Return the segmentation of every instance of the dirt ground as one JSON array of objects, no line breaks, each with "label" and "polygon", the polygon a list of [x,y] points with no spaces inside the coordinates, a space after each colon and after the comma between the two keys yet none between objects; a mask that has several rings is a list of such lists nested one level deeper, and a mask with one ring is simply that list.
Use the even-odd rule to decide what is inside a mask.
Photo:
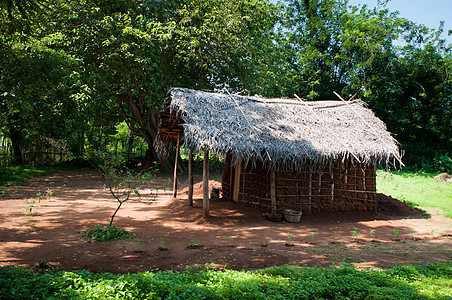
[{"label": "dirt ground", "polygon": [[[95,272],[125,273],[152,270],[185,270],[187,266],[203,266],[207,264],[234,269],[255,269],[284,264],[319,266],[341,265],[344,261],[359,267],[386,268],[398,264],[452,261],[452,220],[444,217],[438,209],[426,208],[422,211],[411,208],[398,201],[379,194],[379,214],[353,213],[343,213],[302,216],[301,223],[274,223],[263,218],[262,213],[222,200],[211,200],[211,217],[207,220],[202,219],[202,198],[199,185],[193,207],[188,206],[187,196],[182,189],[187,186],[187,180],[183,176],[180,183],[181,192],[176,200],[172,198],[170,175],[153,181],[142,193],[145,197],[141,199],[135,198],[124,204],[117,214],[114,225],[134,232],[134,238],[125,241],[105,242],[88,242],[79,235],[99,224],[106,225],[117,204],[104,187],[104,180],[92,169],[64,172],[32,179],[21,186],[8,186],[6,196],[0,199],[0,265],[16,265],[64,270],[86,269]],[[149,200],[150,188],[158,188],[156,196]],[[198,174],[195,182],[202,181]],[[31,209],[32,215],[26,216]]]}]

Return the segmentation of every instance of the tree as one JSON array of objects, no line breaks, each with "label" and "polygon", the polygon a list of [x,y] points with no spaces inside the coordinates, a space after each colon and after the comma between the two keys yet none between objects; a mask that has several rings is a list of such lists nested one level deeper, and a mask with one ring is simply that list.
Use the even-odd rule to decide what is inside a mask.
[{"label": "tree", "polygon": [[43,1],[12,1],[1,1],[0,26],[1,30],[0,39],[0,96],[0,115],[4,121],[1,130],[8,135],[12,143],[16,163],[22,163],[22,145],[26,139],[31,140],[34,136],[46,133],[61,134],[61,130],[57,130],[59,110],[54,108],[60,107],[62,103],[60,97],[62,83],[69,73],[74,60],[63,52],[54,50],[48,47],[60,37],[54,36],[39,37],[36,33],[40,31],[38,24],[41,14]]},{"label": "tree", "polygon": [[88,1],[84,2],[72,1],[62,3],[54,2],[53,13],[49,18],[54,21],[54,29],[66,37],[62,49],[80,59],[83,63],[84,70],[81,75],[90,92],[90,97],[99,103],[99,107],[115,107],[126,122],[134,135],[144,138],[148,144],[148,159],[159,161],[163,170],[172,168],[168,158],[161,155],[155,148],[158,131],[158,112],[170,87],[181,86],[202,89],[212,89],[221,84],[235,90],[239,90],[256,77],[253,61],[262,53],[258,42],[263,40],[270,34],[277,19],[274,6],[264,1],[243,0],[239,1],[223,0],[208,1],[204,0],[180,1]]},{"label": "tree", "polygon": [[126,161],[121,155],[107,153],[100,151],[89,151],[85,158],[92,162],[94,167],[100,172],[106,181],[106,186],[114,199],[118,201],[118,206],[112,215],[108,226],[111,227],[115,217],[122,205],[130,199],[131,193],[140,196],[139,191],[140,185],[146,183],[154,176],[154,169],[138,172],[134,172],[133,170],[129,170],[125,165]]},{"label": "tree", "polygon": [[387,125],[389,130],[394,133],[408,154],[405,160],[409,165],[432,165],[434,159],[441,165],[441,156],[446,158],[451,152],[451,89],[450,68],[451,46],[439,37],[443,29],[432,30],[399,17],[383,8],[387,1],[380,1],[381,7],[369,10],[366,6],[360,7],[350,6],[346,0],[310,0],[308,1],[289,1],[283,31],[283,48],[287,57],[284,66],[275,69],[283,70],[290,75],[277,77],[281,80],[278,86],[285,87],[285,96],[291,97],[294,93],[305,95],[310,100],[336,98],[331,92],[336,91],[350,98],[354,95],[366,101],[373,110]]}]

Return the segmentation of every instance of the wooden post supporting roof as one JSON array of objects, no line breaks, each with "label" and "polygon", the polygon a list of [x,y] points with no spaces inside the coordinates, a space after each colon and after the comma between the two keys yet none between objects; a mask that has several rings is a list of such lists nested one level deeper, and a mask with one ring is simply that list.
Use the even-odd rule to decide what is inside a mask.
[{"label": "wooden post supporting roof", "polygon": [[308,208],[307,213],[310,214],[312,213],[312,180],[313,166],[309,167],[308,182]]},{"label": "wooden post supporting roof", "polygon": [[240,154],[237,164],[235,165],[234,172],[233,180],[232,184],[233,188],[232,193],[232,201],[239,203],[240,185],[240,179],[242,171],[242,157]]},{"label": "wooden post supporting roof", "polygon": [[194,183],[193,176],[193,151],[190,147],[189,151],[188,164],[188,174],[189,184],[188,197],[189,205],[192,206],[193,206],[193,187]]},{"label": "wooden post supporting roof", "polygon": [[173,186],[173,198],[176,198],[177,196],[177,188],[178,170],[179,159],[180,143],[180,135],[178,134],[176,149],[176,153],[174,169]]},{"label": "wooden post supporting roof", "polygon": [[273,213],[271,214],[276,213],[276,188],[275,190],[276,183],[275,168],[273,167],[270,171],[270,185],[271,203],[271,211]]},{"label": "wooden post supporting roof", "polygon": [[206,148],[204,151],[203,172],[203,214],[204,218],[208,218],[210,213],[209,192],[209,152]]}]

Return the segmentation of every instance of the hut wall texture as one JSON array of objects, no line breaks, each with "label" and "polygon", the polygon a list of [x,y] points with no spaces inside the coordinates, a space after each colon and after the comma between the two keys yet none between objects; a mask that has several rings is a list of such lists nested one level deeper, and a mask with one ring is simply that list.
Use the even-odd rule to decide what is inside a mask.
[{"label": "hut wall texture", "polygon": [[[336,163],[322,167],[315,165],[309,165],[298,171],[277,171],[275,186],[277,210],[290,209],[300,210],[305,214],[324,212],[351,211],[369,211],[373,212],[377,211],[376,190],[376,170],[374,165],[358,164],[348,161]],[[238,203],[268,212],[271,212],[270,178],[269,170],[258,165],[243,165],[240,180],[239,198]],[[226,159],[225,171],[223,175],[223,196],[230,199],[233,179],[231,165],[231,159]]]}]

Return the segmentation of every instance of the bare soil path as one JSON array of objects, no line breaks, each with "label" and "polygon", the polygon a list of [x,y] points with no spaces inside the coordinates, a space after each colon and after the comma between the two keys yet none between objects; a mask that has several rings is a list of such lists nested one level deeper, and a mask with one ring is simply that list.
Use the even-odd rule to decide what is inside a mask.
[{"label": "bare soil path", "polygon": [[[212,200],[211,205],[211,218],[207,221],[202,218],[202,196],[196,194],[194,207],[188,206],[185,194],[181,193],[178,199],[172,199],[170,176],[155,180],[144,190],[142,199],[135,198],[124,204],[116,216],[114,225],[134,232],[134,238],[125,241],[105,242],[88,242],[81,237],[80,232],[86,231],[98,224],[106,225],[116,206],[116,202],[103,187],[105,181],[93,170],[76,170],[30,179],[22,186],[8,186],[6,197],[0,199],[0,265],[39,266],[67,270],[86,269],[95,272],[123,273],[150,270],[184,270],[188,266],[202,266],[206,264],[235,269],[255,269],[284,264],[327,266],[334,264],[351,263],[359,267],[386,268],[397,264],[447,261],[452,263],[452,220],[444,217],[439,210],[425,208],[426,212],[414,209],[383,195],[379,196],[380,213],[375,215],[360,213],[325,214],[313,216],[302,216],[301,223],[274,223],[263,218],[262,213],[221,200]],[[150,188],[159,188],[153,201],[149,200]],[[186,179],[182,178],[180,186],[186,187]],[[27,208],[32,210],[32,215],[27,217]],[[166,251],[158,250],[163,245]],[[39,202],[38,192],[42,195]]]}]

